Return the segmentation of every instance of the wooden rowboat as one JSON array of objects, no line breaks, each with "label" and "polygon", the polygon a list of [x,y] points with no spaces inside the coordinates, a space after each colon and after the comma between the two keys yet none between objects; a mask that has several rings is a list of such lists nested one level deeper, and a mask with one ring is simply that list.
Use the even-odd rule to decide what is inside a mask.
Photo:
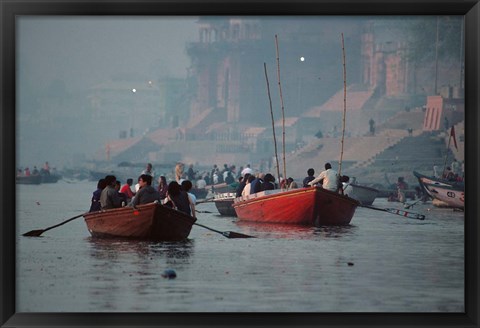
[{"label": "wooden rowboat", "polygon": [[299,188],[286,191],[278,190],[268,190],[242,197],[235,198],[233,206],[239,220],[272,223],[283,223],[309,225],[315,226],[336,225],[348,225],[354,214],[359,202],[349,197],[318,187],[309,187],[307,188]]},{"label": "wooden rowboat", "polygon": [[139,205],[135,208],[129,207],[125,207],[83,214],[88,230],[93,237],[108,238],[125,238],[162,241],[179,241],[187,238],[196,219],[184,213],[156,203]]},{"label": "wooden rowboat", "polygon": [[41,183],[42,181],[42,177],[39,175],[32,175],[28,176],[16,176],[16,183],[19,184],[33,184],[37,185]]},{"label": "wooden rowboat", "polygon": [[213,201],[220,215],[227,216],[236,216],[236,213],[234,208],[233,207],[234,200],[236,195],[235,193],[221,193],[219,194],[215,194],[214,197]]},{"label": "wooden rowboat", "polygon": [[379,190],[370,187],[358,185],[353,183],[349,183],[344,186],[344,194],[358,201],[363,205],[372,205],[372,204],[379,193]]},{"label": "wooden rowboat", "polygon": [[458,186],[450,186],[442,184],[428,183],[424,183],[424,186],[430,195],[436,200],[441,201],[440,206],[445,204],[449,207],[454,208],[464,209],[465,204],[465,193],[463,188]]},{"label": "wooden rowboat", "polygon": [[460,189],[464,190],[464,183],[459,181],[451,181],[443,179],[425,175],[415,171],[413,171],[413,175],[414,174],[423,190],[432,198],[436,198],[435,197],[426,186],[426,184],[435,185],[445,187],[449,187],[460,190]]}]

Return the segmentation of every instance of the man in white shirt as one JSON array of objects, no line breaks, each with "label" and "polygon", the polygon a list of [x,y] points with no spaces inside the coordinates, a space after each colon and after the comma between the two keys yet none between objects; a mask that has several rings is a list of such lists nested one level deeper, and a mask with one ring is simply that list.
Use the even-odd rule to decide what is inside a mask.
[{"label": "man in white shirt", "polygon": [[325,166],[325,170],[320,173],[318,177],[308,183],[308,185],[313,186],[323,180],[322,187],[329,190],[334,191],[338,191],[338,173],[334,170],[332,168],[330,163],[326,163]]},{"label": "man in white shirt", "polygon": [[244,176],[245,176],[246,173],[252,174],[253,172],[253,171],[250,166],[250,164],[246,164],[248,165],[241,171],[241,175]]}]

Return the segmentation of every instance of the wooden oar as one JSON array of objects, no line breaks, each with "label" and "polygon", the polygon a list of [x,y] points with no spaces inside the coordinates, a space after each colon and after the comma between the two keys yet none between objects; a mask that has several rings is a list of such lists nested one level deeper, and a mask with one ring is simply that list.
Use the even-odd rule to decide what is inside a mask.
[{"label": "wooden oar", "polygon": [[420,202],[421,201],[423,200],[421,198],[419,199],[413,203],[410,204],[406,203],[404,204],[404,208],[407,209],[411,208],[412,207],[416,204]]},{"label": "wooden oar", "polygon": [[400,209],[388,208],[379,208],[371,206],[365,205],[358,205],[361,207],[368,208],[374,210],[383,211],[389,213],[394,214],[408,218],[420,220],[424,220],[425,216],[421,214],[405,211]]},{"label": "wooden oar", "polygon": [[210,211],[205,211],[195,210],[195,212],[199,213],[203,213],[212,214],[215,213]]},{"label": "wooden oar", "polygon": [[208,199],[201,200],[196,202],[196,204],[206,203],[209,202],[213,202],[214,198],[206,198]]},{"label": "wooden oar", "polygon": [[203,225],[198,223],[194,223],[194,225],[196,225],[220,234],[228,238],[256,238],[253,236],[251,236],[235,232],[229,231],[219,231],[209,227]]},{"label": "wooden oar", "polygon": [[23,236],[27,236],[38,237],[45,232],[52,229],[67,223],[80,217],[88,213],[82,213],[67,220],[53,226],[49,227],[45,229],[33,230],[23,234]]}]

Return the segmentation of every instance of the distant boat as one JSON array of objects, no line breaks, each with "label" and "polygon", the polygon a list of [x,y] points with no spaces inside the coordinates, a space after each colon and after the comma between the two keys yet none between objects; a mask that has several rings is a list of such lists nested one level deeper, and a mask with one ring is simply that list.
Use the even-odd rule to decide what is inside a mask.
[{"label": "distant boat", "polygon": [[413,173],[419,182],[419,183],[422,188],[430,197],[434,198],[434,197],[426,187],[425,184],[433,184],[441,186],[457,188],[458,190],[459,188],[464,190],[464,182],[458,181],[450,181],[445,179],[437,178],[432,176],[428,176],[415,171],[413,171]]},{"label": "distant boat", "polygon": [[372,204],[379,193],[379,190],[370,187],[358,185],[353,183],[349,183],[344,186],[344,195],[352,198],[358,201],[363,205],[372,205]]},{"label": "distant boat", "polygon": [[193,188],[189,190],[191,191],[190,192],[195,195],[196,199],[205,199],[208,193],[208,189],[204,188]]},{"label": "distant boat", "polygon": [[233,207],[234,200],[236,195],[235,193],[222,193],[218,194],[215,194],[214,197],[213,201],[220,215],[226,216],[230,216],[235,217],[236,215],[235,209]]},{"label": "distant boat", "polygon": [[180,241],[187,238],[196,219],[184,213],[156,203],[139,205],[135,208],[131,207],[124,207],[83,214],[88,230],[93,237],[106,238],[124,238],[145,240],[166,241]]},{"label": "distant boat", "polygon": [[217,184],[212,185],[208,185],[204,188],[208,189],[206,190],[210,190],[214,193],[226,193],[234,191],[234,187],[233,189],[229,184],[225,183],[219,183]]},{"label": "distant boat", "polygon": [[359,202],[347,196],[319,187],[309,187],[287,190],[269,190],[260,192],[243,197],[235,198],[233,206],[239,220],[269,223],[283,223],[307,225],[314,226],[339,225],[348,225],[354,214]]},{"label": "distant boat", "polygon": [[429,194],[431,194],[433,198],[447,204],[448,207],[464,209],[465,195],[464,188],[457,186],[449,186],[441,184],[429,183],[424,183],[425,188],[427,189]]},{"label": "distant boat", "polygon": [[37,175],[23,176],[16,176],[16,183],[19,184],[32,184],[37,185],[41,183],[42,182],[42,178],[41,176],[36,174]]},{"label": "distant boat", "polygon": [[58,182],[58,180],[62,178],[60,175],[52,174],[43,174],[45,175],[40,175],[41,177],[41,183],[54,183]]}]

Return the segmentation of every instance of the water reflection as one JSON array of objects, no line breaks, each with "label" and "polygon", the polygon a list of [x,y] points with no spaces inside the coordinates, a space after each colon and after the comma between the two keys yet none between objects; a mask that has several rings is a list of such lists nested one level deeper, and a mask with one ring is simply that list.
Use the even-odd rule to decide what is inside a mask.
[{"label": "water reflection", "polygon": [[88,291],[89,303],[100,311],[111,311],[122,307],[123,302],[134,302],[138,307],[134,306],[133,311],[146,311],[149,303],[148,298],[152,302],[156,299],[158,290],[165,288],[166,280],[162,275],[167,269],[183,273],[191,264],[191,259],[195,245],[194,239],[180,242],[158,242],[121,239],[104,239],[88,237],[87,242],[89,259],[93,262],[87,265],[86,273],[81,279],[88,282]]},{"label": "water reflection", "polygon": [[237,225],[242,228],[242,232],[253,235],[259,238],[288,239],[304,239],[302,240],[317,239],[319,236],[325,238],[339,238],[351,235],[358,229],[354,225],[342,226],[329,226],[315,227],[303,225],[272,223],[265,223],[241,221],[237,221]]},{"label": "water reflection", "polygon": [[339,238],[352,235],[357,231],[357,227],[353,225],[347,225],[345,226],[323,226],[314,228],[314,230],[313,234],[328,238]]},{"label": "water reflection", "polygon": [[149,258],[147,257],[161,258],[167,260],[171,259],[176,260],[189,258],[192,254],[195,243],[191,238],[184,241],[172,242],[138,241],[140,240],[122,239],[111,239],[88,237],[87,240],[90,247],[89,249],[91,257],[98,259],[115,259],[125,255],[135,254],[140,258]]}]

